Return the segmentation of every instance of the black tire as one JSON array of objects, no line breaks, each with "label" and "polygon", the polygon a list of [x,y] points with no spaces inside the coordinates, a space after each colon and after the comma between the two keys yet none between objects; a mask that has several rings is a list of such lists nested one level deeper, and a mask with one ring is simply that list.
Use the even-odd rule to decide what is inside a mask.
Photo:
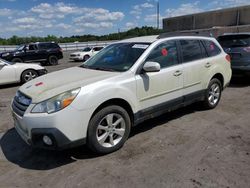
[{"label": "black tire", "polygon": [[[131,127],[131,122],[130,117],[125,109],[119,106],[113,105],[111,105],[103,108],[92,117],[89,123],[87,137],[87,144],[90,149],[95,152],[101,154],[105,154],[113,152],[121,148],[129,136]],[[109,125],[108,121],[112,121]],[[102,124],[102,128],[100,127]],[[102,129],[105,128],[106,130]],[[109,119],[111,120],[106,120]]]},{"label": "black tire", "polygon": [[204,100],[203,104],[206,110],[207,109],[211,109],[215,108],[218,104],[220,100],[222,92],[222,83],[216,78],[212,78],[214,79],[210,80],[205,96],[205,100]]},{"label": "black tire", "polygon": [[30,70],[25,70],[21,75],[21,83],[25,83],[31,80],[36,78],[37,76],[38,78],[38,74],[35,70],[29,69]]},{"label": "black tire", "polygon": [[89,55],[85,55],[83,58],[83,61],[87,61],[90,57]]},{"label": "black tire", "polygon": [[51,65],[58,65],[58,60],[57,56],[53,55],[50,55],[48,58],[48,64]]},{"label": "black tire", "polygon": [[10,61],[12,62],[19,63],[17,62],[22,63],[23,63],[23,60],[20,58],[14,58]]}]

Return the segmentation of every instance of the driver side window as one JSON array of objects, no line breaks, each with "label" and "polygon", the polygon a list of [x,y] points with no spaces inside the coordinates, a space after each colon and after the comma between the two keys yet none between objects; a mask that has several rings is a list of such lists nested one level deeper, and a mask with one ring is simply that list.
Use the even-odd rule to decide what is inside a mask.
[{"label": "driver side window", "polygon": [[161,65],[161,69],[162,68],[173,66],[178,64],[178,57],[176,41],[172,41],[167,41],[160,44],[152,50],[146,60],[146,61],[150,61],[157,62]]}]

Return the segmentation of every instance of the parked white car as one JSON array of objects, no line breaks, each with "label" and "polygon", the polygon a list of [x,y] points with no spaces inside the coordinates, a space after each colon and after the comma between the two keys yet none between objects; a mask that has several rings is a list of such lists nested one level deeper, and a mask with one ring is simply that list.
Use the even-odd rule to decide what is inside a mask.
[{"label": "parked white car", "polygon": [[54,149],[70,147],[86,143],[94,151],[100,153],[108,153],[120,149],[129,136],[131,127],[147,119],[152,118],[172,110],[201,100],[203,104],[208,109],[215,108],[219,103],[223,89],[227,86],[230,81],[232,73],[230,63],[230,58],[223,50],[219,44],[214,38],[193,36],[169,37],[148,36],[124,40],[110,45],[80,66],[67,69],[48,74],[23,85],[17,92],[12,104],[13,114],[16,130],[25,141],[35,147]]},{"label": "parked white car", "polygon": [[15,83],[22,82],[20,83],[25,83],[37,77],[47,73],[47,70],[43,67],[39,65],[35,64],[16,63],[8,62],[4,60],[0,59],[0,85]]},{"label": "parked white car", "polygon": [[102,49],[105,47],[102,46],[98,46],[94,47],[85,47],[83,50],[75,52],[70,54],[70,59],[74,61],[84,61],[88,60],[88,59],[96,54]]}]

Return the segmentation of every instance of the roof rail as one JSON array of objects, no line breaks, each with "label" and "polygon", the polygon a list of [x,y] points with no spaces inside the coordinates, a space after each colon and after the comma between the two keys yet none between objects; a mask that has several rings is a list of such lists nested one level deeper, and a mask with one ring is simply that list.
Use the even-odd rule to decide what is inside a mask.
[{"label": "roof rail", "polygon": [[202,31],[204,32],[194,31],[186,31],[184,32],[169,32],[160,34],[157,38],[159,39],[164,38],[170,37],[181,36],[200,36],[209,37],[213,37],[213,33],[209,32],[206,32]]}]

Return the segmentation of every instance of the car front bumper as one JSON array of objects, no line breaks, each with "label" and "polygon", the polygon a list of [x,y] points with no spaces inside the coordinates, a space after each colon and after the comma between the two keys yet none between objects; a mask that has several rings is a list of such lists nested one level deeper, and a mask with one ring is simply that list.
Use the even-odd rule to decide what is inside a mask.
[{"label": "car front bumper", "polygon": [[45,69],[39,69],[41,70],[37,70],[38,75],[41,76],[48,73],[49,72]]},{"label": "car front bumper", "polygon": [[[40,148],[58,150],[74,147],[85,144],[86,142],[87,128],[89,119],[87,116],[91,117],[88,110],[83,112],[69,106],[61,111],[52,114],[42,113],[28,113],[34,106],[32,103],[28,108],[22,118],[12,110],[13,119],[15,128],[18,133],[25,142],[33,147]],[[46,134],[52,141],[52,145],[48,145],[44,143],[43,138]]]}]

